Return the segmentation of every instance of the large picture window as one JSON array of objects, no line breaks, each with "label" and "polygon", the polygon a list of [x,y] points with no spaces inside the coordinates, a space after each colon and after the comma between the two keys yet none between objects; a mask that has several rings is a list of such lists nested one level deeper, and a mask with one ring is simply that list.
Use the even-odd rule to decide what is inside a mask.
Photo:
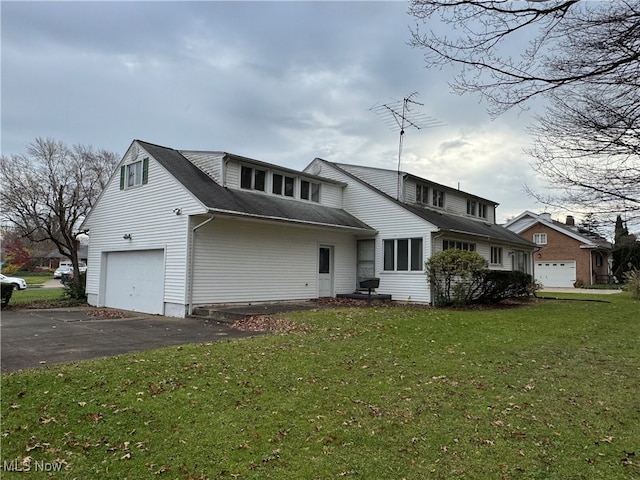
[{"label": "large picture window", "polygon": [[383,269],[386,271],[423,271],[423,243],[422,238],[405,239],[383,240]]}]

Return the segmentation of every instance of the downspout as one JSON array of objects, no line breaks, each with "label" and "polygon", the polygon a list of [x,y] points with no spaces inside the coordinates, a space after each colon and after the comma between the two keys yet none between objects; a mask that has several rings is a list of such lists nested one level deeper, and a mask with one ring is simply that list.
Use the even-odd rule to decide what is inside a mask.
[{"label": "downspout", "polygon": [[188,289],[188,315],[192,315],[193,311],[193,273],[195,260],[194,257],[195,235],[197,230],[204,226],[215,219],[215,215],[211,215],[209,218],[192,228],[191,231],[189,246],[189,269],[187,277]]},{"label": "downspout", "polygon": [[589,256],[590,260],[589,265],[590,281],[590,285],[593,285],[593,278],[594,274],[593,265],[593,252],[590,248],[589,250]]}]

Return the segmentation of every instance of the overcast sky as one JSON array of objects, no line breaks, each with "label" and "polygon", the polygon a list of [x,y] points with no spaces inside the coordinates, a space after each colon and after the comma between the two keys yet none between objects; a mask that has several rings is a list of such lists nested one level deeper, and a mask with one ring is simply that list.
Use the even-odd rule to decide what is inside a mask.
[{"label": "overcast sky", "polygon": [[524,193],[523,184],[540,187],[523,149],[531,144],[525,129],[532,118],[526,113],[511,112],[492,121],[478,97],[451,94],[448,84],[455,70],[426,70],[421,51],[407,45],[415,20],[407,14],[407,2],[2,2],[1,148],[3,155],[22,154],[36,137],[50,137],[71,144],[91,145],[123,154],[134,138],[178,149],[221,150],[300,170],[316,157],[338,162],[397,169],[399,134],[370,109],[418,92],[412,115],[433,117],[445,125],[436,128],[406,129],[401,169],[497,202],[499,223],[528,209],[539,213],[545,209]]}]

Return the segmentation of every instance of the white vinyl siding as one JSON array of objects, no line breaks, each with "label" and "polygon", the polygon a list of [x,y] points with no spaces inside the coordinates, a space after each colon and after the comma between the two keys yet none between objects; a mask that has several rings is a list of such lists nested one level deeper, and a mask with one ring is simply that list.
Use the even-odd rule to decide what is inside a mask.
[{"label": "white vinyl siding", "polygon": [[333,247],[334,287],[336,293],[352,293],[355,287],[355,235],[334,230],[320,230],[274,223],[244,222],[229,218],[219,217],[196,232],[194,254],[193,305],[224,303],[243,303],[311,299],[317,297],[318,283],[318,249],[321,244]]},{"label": "white vinyl siding", "polygon": [[[398,186],[398,172],[393,170],[381,169],[352,165],[336,164],[339,166],[369,184],[377,188],[393,198],[396,198]],[[322,173],[323,176],[329,176],[325,174],[330,167],[323,168]],[[348,181],[344,179],[340,181]]]},{"label": "white vinyl siding", "polygon": [[[426,177],[424,183],[412,177],[408,177],[405,182],[403,200],[408,203],[417,203],[416,192],[416,185],[421,184],[428,188],[428,199],[419,203],[427,207],[443,208],[445,211],[461,215],[465,215],[467,211],[467,200],[471,196],[464,192],[432,182]],[[394,198],[397,198],[397,187],[398,175],[397,171],[392,170],[342,164],[337,163],[338,166]],[[495,222],[495,205],[489,201],[473,196],[472,201],[486,205],[486,217],[479,217],[479,221]],[[433,192],[441,192],[444,198],[442,207],[434,205]],[[325,172],[330,168],[323,166],[322,175],[326,177]],[[340,181],[349,181],[344,179]]]},{"label": "white vinyl siding", "polygon": [[[377,290],[378,293],[391,294],[393,299],[399,301],[411,301],[421,303],[430,303],[429,287],[423,271],[394,272],[384,272],[383,267],[383,259],[384,251],[383,240],[417,238],[423,238],[423,259],[429,258],[431,254],[431,234],[436,231],[435,227],[422,219],[414,215],[396,203],[354,180],[335,169],[329,164],[322,164],[322,176],[343,182],[349,182],[349,186],[344,191],[344,209],[374,228],[378,231],[375,247],[376,257],[375,275],[380,278],[380,286]],[[366,173],[366,168],[361,170]]]},{"label": "white vinyl siding", "polygon": [[[184,305],[187,265],[188,215],[196,213],[204,213],[203,207],[192,195],[145,152],[143,156],[149,156],[148,183],[142,187],[125,190],[120,190],[117,174],[113,176],[90,215],[86,224],[90,231],[90,242],[88,251],[87,290],[90,305],[104,306],[104,289],[100,292],[100,281],[106,252],[164,249],[166,253],[164,289],[164,302]],[[174,208],[181,208],[181,216],[174,213]],[[123,239],[126,234],[131,234],[131,240]]]},{"label": "white vinyl siding", "polygon": [[324,205],[335,208],[342,208],[343,204],[343,186],[329,183],[322,184],[321,204]]},{"label": "white vinyl siding", "polygon": [[191,151],[181,151],[180,153],[188,159],[201,170],[213,178],[217,183],[221,184],[222,161],[225,153],[219,152]]}]

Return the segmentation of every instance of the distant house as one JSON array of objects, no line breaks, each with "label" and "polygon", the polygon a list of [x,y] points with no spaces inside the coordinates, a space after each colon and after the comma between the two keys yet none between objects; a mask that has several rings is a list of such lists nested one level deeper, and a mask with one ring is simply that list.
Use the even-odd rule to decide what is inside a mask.
[{"label": "distant house", "polygon": [[534,256],[534,275],[537,281],[547,287],[570,287],[611,282],[612,244],[604,238],[598,234],[576,225],[573,216],[567,216],[564,223],[552,219],[549,213],[536,214],[526,210],[520,215],[506,223],[505,227],[539,246]]},{"label": "distant house", "polygon": [[[57,248],[50,251],[47,255],[43,257],[39,257],[37,260],[38,265],[42,268],[52,269],[56,269],[61,263],[69,262],[71,260],[69,258],[60,254]],[[78,254],[78,260],[86,265],[88,253],[88,245],[79,245]]]},{"label": "distant house", "polygon": [[496,269],[532,271],[534,244],[495,223],[495,202],[398,171],[353,166],[316,159],[302,172],[225,152],[177,150],[134,140],[84,223],[90,231],[87,283],[89,304],[178,317],[191,314],[195,307],[214,304],[269,302],[311,299],[355,292],[361,280],[374,277],[381,279],[378,293],[391,295],[394,300],[428,303],[432,300],[423,262],[435,252],[450,248],[478,251]]}]

